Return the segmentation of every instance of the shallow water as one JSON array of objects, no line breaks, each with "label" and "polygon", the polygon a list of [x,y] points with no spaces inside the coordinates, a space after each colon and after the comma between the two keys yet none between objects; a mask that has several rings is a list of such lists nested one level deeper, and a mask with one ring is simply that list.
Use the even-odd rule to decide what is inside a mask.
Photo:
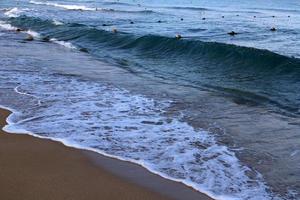
[{"label": "shallow water", "polygon": [[[1,104],[17,111],[10,119],[9,130],[24,129],[39,136],[57,139],[77,147],[86,148],[140,164],[152,171],[168,178],[183,182],[218,199],[298,199],[300,190],[300,167],[299,106],[300,102],[299,91],[300,64],[299,55],[299,6],[297,1],[280,2],[268,1],[253,3],[237,1],[211,2],[187,2],[181,1],[177,3],[165,1],[137,2],[125,1],[119,2],[97,1],[24,1],[18,4],[13,1],[4,1],[0,3]],[[11,32],[17,27],[24,29],[35,37],[36,42],[23,42],[24,35]],[[226,34],[230,29],[241,33],[234,37]],[[175,34],[184,35],[180,41],[174,38]],[[278,27],[278,31],[270,32],[269,27]],[[117,29],[117,33],[112,32],[113,27]]]}]

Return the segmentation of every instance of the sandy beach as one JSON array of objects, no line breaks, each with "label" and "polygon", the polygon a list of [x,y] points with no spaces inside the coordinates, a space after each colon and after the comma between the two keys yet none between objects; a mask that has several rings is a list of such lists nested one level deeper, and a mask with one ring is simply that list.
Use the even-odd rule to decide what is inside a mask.
[{"label": "sandy beach", "polygon": [[[145,199],[152,200],[174,199],[168,194],[174,194],[175,199],[183,199],[185,195],[189,199],[211,199],[204,195],[194,191],[180,184],[176,183],[171,184],[165,183],[167,181],[155,175],[143,175],[144,178],[148,176],[151,183],[147,183],[145,187],[135,183],[141,181],[135,181],[129,177],[125,178],[123,174],[127,174],[125,171],[118,176],[108,170],[108,165],[112,165],[111,161],[99,161],[94,153],[67,147],[60,143],[48,140],[36,138],[26,135],[9,134],[1,130],[6,123],[6,118],[10,113],[9,111],[0,109],[0,124],[1,128],[0,137],[0,160],[1,164],[0,171],[0,195],[1,199],[10,200],[51,200],[63,200],[114,199]],[[161,194],[161,192],[154,192],[147,188],[155,188],[154,184],[163,189],[175,190]],[[131,164],[127,163],[125,168],[129,171],[129,176],[132,176],[132,169],[130,173]],[[134,170],[139,169],[138,174],[144,173],[140,166],[135,166]],[[114,165],[111,171],[118,171]],[[155,179],[160,179],[157,184]],[[175,194],[178,189],[179,195]],[[142,182],[147,182],[147,180],[142,180]],[[119,162],[124,163],[121,161],[114,161]]]},{"label": "sandy beach", "polygon": [[[0,171],[0,189],[1,199],[12,200],[41,200],[68,199],[72,200],[93,199],[160,199],[162,200],[167,198],[138,186],[125,181],[95,166],[78,150],[66,147],[61,144],[47,140],[38,139],[27,135],[18,135],[8,134],[1,130],[0,139],[0,160],[1,164]],[[5,123],[5,119],[10,112],[1,109],[1,128]]]}]

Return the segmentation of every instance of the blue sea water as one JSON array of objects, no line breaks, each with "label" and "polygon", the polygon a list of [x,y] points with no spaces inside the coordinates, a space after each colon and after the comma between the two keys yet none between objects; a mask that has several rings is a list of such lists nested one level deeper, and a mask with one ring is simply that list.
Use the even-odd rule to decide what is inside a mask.
[{"label": "blue sea water", "polygon": [[[300,120],[300,2],[296,0],[282,1],[274,0],[263,1],[259,0],[251,1],[234,0],[216,1],[178,0],[174,1],[152,0],[135,1],[65,0],[1,0],[0,5],[0,89],[0,104],[16,111],[10,118],[10,124],[6,129],[11,131],[22,130],[39,137],[53,138],[75,147],[89,149],[110,156],[137,163],[166,178],[186,184],[217,199],[300,199]],[[35,41],[25,41],[26,34],[32,35]],[[23,34],[16,32],[17,28],[22,29]],[[232,31],[237,32],[235,36],[228,35]]]}]

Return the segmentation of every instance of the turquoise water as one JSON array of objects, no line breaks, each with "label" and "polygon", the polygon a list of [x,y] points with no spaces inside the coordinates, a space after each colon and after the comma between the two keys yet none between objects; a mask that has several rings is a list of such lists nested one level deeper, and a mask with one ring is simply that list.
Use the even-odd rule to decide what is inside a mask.
[{"label": "turquoise water", "polygon": [[[72,144],[142,164],[147,168],[171,179],[179,180],[216,198],[259,199],[298,199],[300,183],[299,153],[300,77],[300,1],[157,1],[37,1],[33,0],[5,1],[0,2],[1,69],[3,76],[1,86],[4,91],[9,88],[13,90],[12,96],[24,95],[41,103],[24,105],[20,103],[22,99],[1,95],[0,104],[23,112],[14,117],[15,128],[25,129],[38,135],[63,140]],[[35,40],[30,53],[25,50],[29,44],[23,41],[24,36],[11,31],[17,27],[23,29],[34,36]],[[77,127],[84,127],[80,132],[87,132],[83,138],[74,131]],[[57,115],[51,112],[58,109],[64,112]],[[235,36],[228,35],[232,31],[238,32]],[[13,103],[6,98],[17,99]],[[34,129],[36,122],[42,124]],[[74,113],[74,109],[79,109],[80,113]],[[180,33],[181,39],[174,38]],[[185,154],[188,159],[180,159]],[[270,31],[274,26],[277,31]],[[163,136],[166,131],[169,137]],[[79,96],[90,97],[85,99]]]}]

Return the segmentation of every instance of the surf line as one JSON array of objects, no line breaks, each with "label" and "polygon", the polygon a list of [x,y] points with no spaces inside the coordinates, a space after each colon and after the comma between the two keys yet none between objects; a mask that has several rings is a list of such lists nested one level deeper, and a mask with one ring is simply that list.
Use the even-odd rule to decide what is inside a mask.
[{"label": "surf line", "polygon": [[14,91],[19,94],[29,96],[34,98],[37,99],[37,105],[40,106],[42,105],[40,104],[42,104],[40,99],[38,99],[40,98],[34,95],[29,94],[24,92],[22,92],[18,90],[20,86],[21,88],[21,85],[18,85],[18,86],[14,88]]}]

